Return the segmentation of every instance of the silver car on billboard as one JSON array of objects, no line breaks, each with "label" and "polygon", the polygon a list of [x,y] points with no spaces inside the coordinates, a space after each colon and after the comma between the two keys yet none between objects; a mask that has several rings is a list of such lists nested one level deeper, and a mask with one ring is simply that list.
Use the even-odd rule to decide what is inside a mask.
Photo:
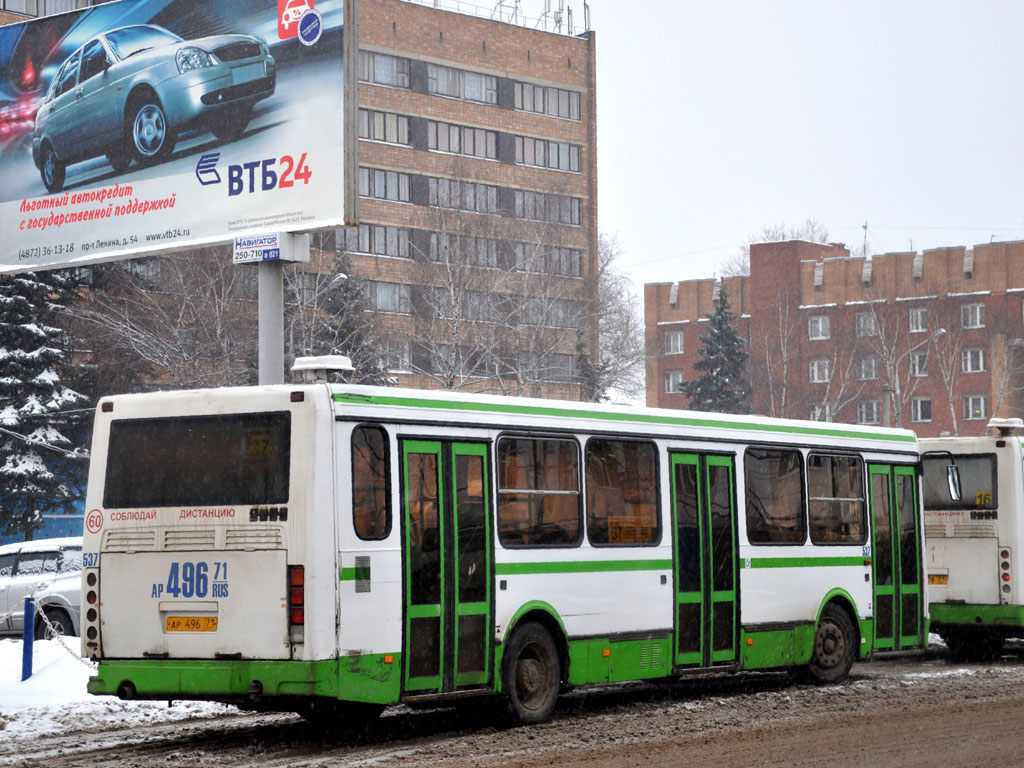
[{"label": "silver car on billboard", "polygon": [[276,82],[275,62],[263,38],[238,34],[217,35],[188,41],[156,25],[134,25],[108,31],[94,37],[63,61],[36,116],[32,145],[33,158],[49,193],[62,190],[68,164],[104,155],[117,173],[127,170],[133,161],[141,165],[160,161],[170,154],[181,131],[206,128],[223,142],[240,138],[251,118],[254,104],[274,93]]}]

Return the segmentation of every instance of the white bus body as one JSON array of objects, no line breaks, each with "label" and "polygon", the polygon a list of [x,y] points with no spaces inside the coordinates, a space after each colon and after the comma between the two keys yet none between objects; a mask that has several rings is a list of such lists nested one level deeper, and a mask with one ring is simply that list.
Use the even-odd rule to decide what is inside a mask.
[{"label": "white bus body", "polygon": [[[925,509],[929,597],[934,631],[941,635],[955,656],[986,658],[996,654],[1007,637],[1024,635],[1024,593],[1015,585],[1024,546],[1024,454],[1019,420],[999,420],[989,423],[1001,433],[977,437],[951,437],[920,440],[924,468],[923,495]],[[946,466],[956,465],[961,485],[961,499],[953,500],[948,489]]]},{"label": "white bus body", "polygon": [[104,397],[97,409],[87,501],[82,642],[84,655],[100,662],[89,691],[126,697],[223,700],[254,708],[350,713],[402,701],[502,693],[519,721],[548,717],[561,686],[673,676],[693,671],[807,667],[815,680],[841,679],[853,661],[880,652],[920,652],[928,639],[916,438],[902,430],[565,402],[339,385],[311,384]]}]

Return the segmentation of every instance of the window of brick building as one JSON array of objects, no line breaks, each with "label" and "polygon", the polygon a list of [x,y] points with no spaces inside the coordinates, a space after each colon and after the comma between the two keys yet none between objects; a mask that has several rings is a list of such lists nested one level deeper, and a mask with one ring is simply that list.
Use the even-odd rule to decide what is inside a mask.
[{"label": "window of brick building", "polygon": [[870,337],[878,335],[877,319],[874,312],[860,312],[855,315],[855,321],[856,335],[859,337]]},{"label": "window of brick building", "polygon": [[932,419],[932,405],[930,397],[916,397],[911,399],[911,422],[930,422]]},{"label": "window of brick building", "polygon": [[681,387],[684,381],[685,381],[683,371],[670,371],[665,373],[665,392],[674,394],[681,393],[682,391]]},{"label": "window of brick building", "polygon": [[984,350],[981,348],[970,348],[962,351],[962,372],[967,373],[982,372],[985,370],[984,359]]},{"label": "window of brick building", "polygon": [[911,333],[925,332],[928,328],[927,309],[923,308],[913,308],[909,310],[909,329]]},{"label": "window of brick building", "polygon": [[928,352],[923,351],[919,352],[915,352],[910,355],[910,375],[913,377],[928,377],[927,368]]},{"label": "window of brick building", "polygon": [[682,354],[684,351],[684,331],[666,331],[664,336],[665,340],[665,354]]},{"label": "window of brick building", "polygon": [[961,306],[961,327],[965,329],[970,329],[983,328],[985,325],[984,308],[984,304],[978,303],[974,304],[966,304]]},{"label": "window of brick building", "polygon": [[830,381],[830,361],[827,359],[815,359],[810,362],[810,368],[809,377],[811,383],[824,383]]},{"label": "window of brick building", "polygon": [[366,82],[405,88],[409,88],[409,59],[384,54],[362,51],[359,54],[359,80]]},{"label": "window of brick building", "polygon": [[809,340],[826,340],[830,338],[830,318],[827,316],[812,316],[808,318],[808,336]]},{"label": "window of brick building", "polygon": [[963,420],[978,420],[986,418],[987,408],[986,395],[976,394],[974,395],[966,395],[962,397],[963,409]]},{"label": "window of brick building", "polygon": [[861,424],[879,424],[879,404],[878,400],[863,400],[857,403],[857,422]]}]

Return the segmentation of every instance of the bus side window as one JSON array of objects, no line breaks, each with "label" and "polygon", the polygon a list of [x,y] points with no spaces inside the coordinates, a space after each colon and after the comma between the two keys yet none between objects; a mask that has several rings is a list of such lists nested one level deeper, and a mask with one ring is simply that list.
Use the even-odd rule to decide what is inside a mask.
[{"label": "bus side window", "polygon": [[499,482],[498,495],[498,531],[500,543],[505,547],[541,546],[575,546],[580,543],[582,533],[577,444],[570,440],[502,437],[498,445]]},{"label": "bus side window", "polygon": [[594,439],[588,442],[586,450],[587,506],[587,530],[590,544],[628,546],[657,544],[661,537],[660,521],[657,499],[657,451],[652,443],[621,440]]},{"label": "bus side window", "polygon": [[747,538],[750,543],[785,544],[802,544],[806,538],[806,528],[800,454],[798,450],[750,448],[745,452],[744,465],[746,493],[746,516]]},{"label": "bus side window", "polygon": [[389,456],[387,435],[381,427],[362,426],[353,430],[351,442],[352,452],[352,495],[353,523],[357,536],[364,540],[381,540],[387,538],[391,529],[391,515],[389,485]]},{"label": "bus side window", "polygon": [[867,530],[862,463],[859,457],[849,456],[811,454],[808,459],[809,516],[811,542],[817,544],[865,544]]}]

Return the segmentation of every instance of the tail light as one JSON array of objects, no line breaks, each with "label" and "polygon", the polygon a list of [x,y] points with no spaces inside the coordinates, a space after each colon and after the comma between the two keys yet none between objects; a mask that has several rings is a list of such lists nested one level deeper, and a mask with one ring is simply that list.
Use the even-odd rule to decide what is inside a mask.
[{"label": "tail light", "polygon": [[87,569],[84,574],[84,598],[87,608],[84,614],[85,621],[82,632],[83,655],[94,660],[98,659],[100,654],[100,614],[101,604],[99,600],[99,578],[97,569]]},{"label": "tail light", "polygon": [[1011,553],[1010,548],[1001,548],[999,554],[1000,579],[1002,583],[1001,587],[1002,595],[1002,602],[1007,604],[1012,588]]},{"label": "tail light", "polygon": [[304,566],[288,566],[288,601],[289,625],[299,627],[304,626]]}]

